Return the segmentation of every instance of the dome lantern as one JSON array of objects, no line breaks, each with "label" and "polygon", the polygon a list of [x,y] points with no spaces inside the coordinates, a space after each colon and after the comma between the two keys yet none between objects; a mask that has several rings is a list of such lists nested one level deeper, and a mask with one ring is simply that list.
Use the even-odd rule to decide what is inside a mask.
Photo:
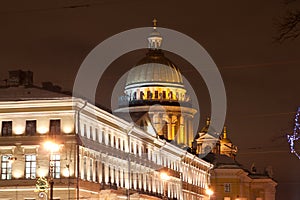
[{"label": "dome lantern", "polygon": [[157,29],[157,21],[154,17],[153,22],[153,30],[148,37],[148,48],[151,49],[160,49],[162,44],[162,38],[160,34],[157,30],[156,27]]}]

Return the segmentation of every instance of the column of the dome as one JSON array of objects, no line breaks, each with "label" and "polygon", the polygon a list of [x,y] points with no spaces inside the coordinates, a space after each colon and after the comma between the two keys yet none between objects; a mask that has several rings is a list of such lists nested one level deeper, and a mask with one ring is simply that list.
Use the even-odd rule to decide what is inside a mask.
[{"label": "column of the dome", "polygon": [[189,129],[188,133],[188,137],[187,146],[191,147],[192,143],[194,139],[193,128],[193,121],[192,117],[189,117],[188,124],[189,122],[188,129]]},{"label": "column of the dome", "polygon": [[185,120],[183,116],[181,114],[180,119],[180,130],[178,136],[178,144],[182,144],[183,142],[184,137],[185,133],[185,127],[184,123],[185,125]]},{"label": "column of the dome", "polygon": [[187,136],[188,138],[189,128],[188,130],[189,126],[188,128],[189,122],[188,117],[186,116],[184,116],[184,122],[185,120],[184,127],[185,132],[184,130],[183,144],[185,144],[186,145],[188,140]]},{"label": "column of the dome", "polygon": [[174,140],[176,135],[178,134],[176,130],[178,130],[178,128],[176,129],[177,122],[178,118],[177,120],[177,115],[172,115],[171,123],[172,123],[171,138],[171,140]]}]

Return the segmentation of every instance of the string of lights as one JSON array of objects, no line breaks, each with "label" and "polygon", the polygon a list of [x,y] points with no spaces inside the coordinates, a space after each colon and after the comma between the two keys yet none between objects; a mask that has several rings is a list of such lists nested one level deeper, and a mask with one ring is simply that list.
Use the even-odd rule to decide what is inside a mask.
[{"label": "string of lights", "polygon": [[299,121],[300,111],[300,107],[298,107],[298,109],[295,119],[295,124],[294,128],[293,135],[287,135],[287,139],[289,144],[290,144],[290,149],[291,153],[295,154],[300,160],[300,156],[295,149],[295,140],[296,142],[299,138],[300,140],[300,126]]}]

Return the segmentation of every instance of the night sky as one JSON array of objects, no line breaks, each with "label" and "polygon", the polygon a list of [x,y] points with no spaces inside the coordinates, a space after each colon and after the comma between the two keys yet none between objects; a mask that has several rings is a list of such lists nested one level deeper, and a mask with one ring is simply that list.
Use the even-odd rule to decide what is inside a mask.
[{"label": "night sky", "polygon": [[[194,39],[206,49],[220,70],[226,88],[228,104],[226,122],[228,129],[228,136],[239,149],[237,160],[248,169],[254,162],[260,173],[269,165],[273,167],[274,177],[278,182],[276,200],[300,200],[300,160],[294,155],[289,152],[289,146],[286,140],[286,134],[293,132],[295,111],[300,104],[300,87],[299,83],[300,65],[300,38],[279,43],[273,41],[276,34],[276,20],[283,16],[287,10],[293,8],[284,4],[283,0],[207,1],[184,1],[180,3],[168,0],[164,1],[116,0],[55,0],[40,1],[28,0],[26,1],[11,1],[1,2],[0,13],[0,80],[8,77],[8,70],[20,69],[33,71],[35,84],[39,85],[44,81],[50,81],[63,87],[63,89],[71,91],[76,74],[83,60],[94,47],[107,38],[122,31],[134,28],[152,26],[151,22],[154,17],[158,19],[158,26],[176,30],[186,34]],[[105,107],[110,108],[111,90],[119,78],[143,57],[145,49],[127,54],[118,59],[111,65],[98,85],[97,102]],[[166,55],[177,64],[182,73],[190,82],[197,94],[201,112],[200,127],[204,125],[205,118],[210,115],[210,98],[204,82],[189,63],[175,55],[167,52]],[[292,6],[300,6],[300,1]],[[147,43],[145,39],[145,48]]]}]

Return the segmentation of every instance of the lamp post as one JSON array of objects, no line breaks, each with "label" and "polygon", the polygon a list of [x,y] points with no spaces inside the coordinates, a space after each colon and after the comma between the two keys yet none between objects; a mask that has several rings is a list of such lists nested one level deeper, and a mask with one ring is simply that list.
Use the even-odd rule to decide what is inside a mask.
[{"label": "lamp post", "polygon": [[59,150],[59,145],[55,143],[52,142],[52,141],[48,141],[44,143],[44,146],[47,151],[50,152],[49,159],[50,157],[49,166],[49,173],[50,181],[49,179],[50,190],[49,194],[50,200],[53,200],[53,192],[54,182],[53,178],[55,177],[53,177],[54,167],[53,154],[54,152],[58,152]]},{"label": "lamp post", "polygon": [[161,172],[160,175],[160,177],[163,182],[163,199],[169,199],[167,198],[166,189],[167,189],[166,185],[168,180],[170,180],[170,176],[166,173],[165,172]]},{"label": "lamp post", "polygon": [[209,200],[210,200],[210,197],[214,194],[213,190],[209,187],[206,188],[206,193],[209,197]]}]

